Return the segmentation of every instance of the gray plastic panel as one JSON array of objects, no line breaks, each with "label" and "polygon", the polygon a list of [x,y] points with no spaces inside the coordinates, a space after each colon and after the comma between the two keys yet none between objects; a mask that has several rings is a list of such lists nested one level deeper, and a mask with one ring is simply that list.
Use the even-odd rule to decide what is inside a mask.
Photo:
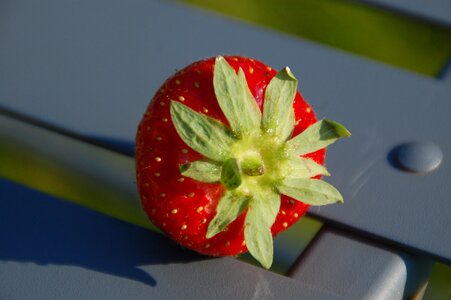
[{"label": "gray plastic panel", "polygon": [[363,0],[361,1],[378,4],[394,10],[403,12],[419,17],[440,23],[451,26],[451,1],[447,0],[426,0],[428,1],[420,0]]},{"label": "gray plastic panel", "polygon": [[[451,211],[450,192],[451,164],[448,157],[451,152],[451,141],[449,137],[451,106],[449,84],[376,63],[315,44],[212,16],[196,10],[166,2],[142,0],[126,1],[58,1],[46,0],[37,4],[20,1],[3,1],[0,16],[0,105],[24,113],[29,114],[62,127],[93,136],[104,136],[132,141],[138,121],[150,98],[161,83],[176,69],[202,57],[225,53],[235,53],[258,58],[278,68],[288,64],[300,80],[300,86],[304,95],[312,104],[320,118],[330,118],[344,123],[353,134],[352,138],[334,145],[328,155],[328,167],[333,175],[329,180],[344,193],[346,204],[310,210],[315,214],[329,220],[429,253],[446,261],[451,261],[451,238],[447,229],[451,227]],[[389,152],[398,145],[410,141],[430,141],[439,146],[444,156],[440,168],[426,176],[416,176],[393,168],[389,162]]]},{"label": "gray plastic panel", "polygon": [[[51,195],[58,195],[59,199],[71,202],[130,223],[159,232],[150,222],[141,205],[136,187],[134,159],[100,147],[44,129],[32,125],[4,115],[0,112],[0,176],[39,190]],[[322,225],[320,221],[305,216],[293,226],[274,238],[274,253],[273,262],[270,271],[285,275],[301,253],[320,229]],[[242,261],[261,266],[249,253],[238,258]]]},{"label": "gray plastic panel", "polygon": [[402,299],[408,299],[415,294],[416,290],[426,283],[433,265],[432,261],[413,257],[407,254],[357,238],[335,230],[328,229],[322,231],[302,257],[298,265],[293,269],[291,276],[303,283],[321,287],[325,290],[341,296],[347,299],[389,300]]},{"label": "gray plastic panel", "polygon": [[14,299],[301,299],[344,299],[318,287],[308,285],[230,258],[212,259],[204,257],[183,249],[169,241],[161,235],[49,196],[0,179],[0,299]]},{"label": "gray plastic panel", "polygon": [[[449,234],[451,209],[449,198],[451,191],[449,180],[451,176],[451,162],[449,158],[451,151],[451,141],[448,136],[451,125],[451,100],[449,87],[441,86],[430,89],[417,85],[418,89],[401,81],[390,81],[372,74],[373,79],[372,86],[379,88],[371,89],[371,95],[359,88],[342,90],[341,104],[332,103],[326,110],[332,112],[340,112],[340,119],[349,120],[347,124],[354,136],[350,139],[330,148],[328,159],[328,168],[333,171],[331,178],[327,179],[341,190],[345,196],[345,206],[332,206],[311,209],[312,213],[335,222],[377,235],[390,240],[431,253],[449,262],[451,258],[451,238]],[[432,142],[441,148],[443,159],[439,167],[431,173],[420,175],[397,169],[391,153],[398,145],[411,141]],[[351,82],[345,83],[337,79],[335,83],[350,86]],[[346,107],[355,114],[345,112]],[[356,89],[362,94],[356,96]]]},{"label": "gray plastic panel", "polygon": [[[319,107],[318,90],[330,85],[338,77],[345,77],[347,81],[370,83],[372,72],[391,77],[395,82],[401,79],[414,86],[421,82],[419,89],[432,82],[421,77],[370,63],[364,58],[357,58],[308,42],[265,31],[259,28],[231,22],[192,8],[162,1],[133,0],[126,3],[122,1],[65,1],[43,0],[39,4],[27,1],[3,0],[0,12],[0,105],[28,114],[69,129],[92,135],[133,140],[138,122],[149,100],[157,89],[175,70],[203,57],[226,53],[235,53],[259,58],[279,68],[289,63],[300,79],[303,90],[315,107]],[[332,99],[339,101],[339,89]]]}]

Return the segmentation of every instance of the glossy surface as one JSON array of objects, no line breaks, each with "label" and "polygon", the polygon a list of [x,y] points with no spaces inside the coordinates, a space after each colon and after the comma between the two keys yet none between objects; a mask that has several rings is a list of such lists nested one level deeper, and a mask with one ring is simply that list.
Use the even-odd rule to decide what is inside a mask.
[{"label": "glossy surface", "polygon": [[419,287],[423,286],[427,281],[433,265],[433,261],[424,258],[413,256],[404,252],[370,240],[360,238],[344,232],[329,228],[321,231],[303,255],[298,265],[293,268],[290,275],[301,282],[322,288],[347,299],[392,300],[410,299],[417,291]]},{"label": "glossy surface", "polygon": [[429,142],[410,142],[398,146],[393,150],[396,162],[398,167],[403,170],[413,172],[413,173],[424,174],[432,171],[436,169],[441,163],[443,158],[443,154],[440,148],[436,144]]}]

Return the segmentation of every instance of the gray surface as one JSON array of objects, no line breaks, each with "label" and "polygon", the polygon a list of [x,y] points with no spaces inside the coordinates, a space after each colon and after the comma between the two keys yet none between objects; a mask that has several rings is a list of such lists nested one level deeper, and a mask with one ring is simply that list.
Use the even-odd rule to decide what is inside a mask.
[{"label": "gray surface", "polygon": [[303,256],[296,268],[293,269],[291,276],[303,283],[319,287],[348,299],[387,300],[406,299],[413,295],[419,287],[423,286],[427,280],[433,265],[432,261],[419,259],[402,252],[359,239],[335,230],[328,229],[322,231]]},{"label": "gray surface", "polygon": [[422,18],[446,25],[451,26],[451,0],[362,0],[362,1],[376,4],[388,8]]},{"label": "gray surface", "polygon": [[[0,159],[5,154],[5,149],[11,149],[7,153],[19,153],[18,158],[9,158],[10,163],[6,170],[6,176],[12,173],[12,178],[25,180],[26,184],[37,186],[49,194],[60,195],[65,201],[74,201],[89,208],[131,223],[144,227],[154,229],[141,206],[136,186],[135,173],[135,164],[133,158],[62,135],[4,115],[0,112]],[[43,182],[36,172],[50,174]],[[21,161],[21,157],[26,157],[26,162]],[[1,169],[0,175],[5,174],[5,170]]]},{"label": "gray surface", "polygon": [[[0,111],[0,175],[5,174],[6,178],[12,179],[40,190],[51,195],[58,195],[61,200],[72,201],[78,204],[129,223],[153,230],[158,231],[150,222],[141,205],[136,187],[134,159],[94,145],[50,131],[4,115]],[[281,274],[286,274],[318,230],[321,225],[319,221],[305,217],[296,224],[274,238],[274,252],[273,263],[270,270]],[[260,264],[247,253],[238,259],[261,266]],[[20,154],[14,157],[8,157],[9,163],[6,169],[2,169],[2,160],[10,154]]]},{"label": "gray surface", "polygon": [[[144,0],[126,1],[48,1],[26,4],[22,1],[3,1],[0,16],[0,105],[35,116],[63,127],[94,136],[104,136],[132,141],[141,115],[155,90],[175,69],[199,58],[216,54],[235,53],[256,57],[278,68],[288,64],[299,79],[304,96],[311,102],[319,117],[334,119],[345,124],[353,134],[352,138],[332,146],[328,156],[328,167],[332,173],[331,182],[342,191],[345,197],[345,205],[315,208],[311,212],[326,219],[429,253],[447,262],[451,262],[451,240],[448,229],[451,225],[451,204],[449,200],[451,167],[448,157],[451,152],[451,141],[449,137],[451,105],[450,97],[451,85],[357,57],[308,42],[264,31],[166,2]],[[388,154],[395,145],[412,140],[431,141],[442,149],[444,157],[441,167],[426,176],[417,176],[399,171],[390,164]]]},{"label": "gray surface", "polygon": [[302,283],[229,258],[209,259],[180,248],[161,235],[46,195],[0,179],[0,296],[1,300],[31,299],[210,299],[344,299],[317,287]]}]

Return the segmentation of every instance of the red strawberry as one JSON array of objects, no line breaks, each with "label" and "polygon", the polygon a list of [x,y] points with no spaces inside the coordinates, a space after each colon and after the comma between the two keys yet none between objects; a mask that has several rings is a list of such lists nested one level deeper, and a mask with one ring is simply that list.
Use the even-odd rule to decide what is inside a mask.
[{"label": "red strawberry", "polygon": [[153,98],[139,126],[136,142],[136,162],[138,186],[142,204],[153,224],[183,246],[204,254],[213,256],[236,255],[248,250],[266,268],[270,268],[273,253],[272,236],[288,228],[304,214],[310,205],[320,205],[343,201],[341,195],[333,187],[318,179],[322,175],[329,175],[323,165],[325,153],[324,148],[339,138],[350,135],[348,131],[338,123],[326,120],[318,122],[311,108],[297,91],[297,81],[287,67],[279,73],[260,62],[249,58],[228,56],[208,59],[194,63],[181,70],[166,81]]}]

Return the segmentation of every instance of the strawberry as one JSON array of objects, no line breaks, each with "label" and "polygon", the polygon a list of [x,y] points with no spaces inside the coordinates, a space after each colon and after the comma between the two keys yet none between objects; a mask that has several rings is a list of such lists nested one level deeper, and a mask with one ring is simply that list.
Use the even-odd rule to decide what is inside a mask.
[{"label": "strawberry", "polygon": [[323,165],[325,154],[325,147],[340,138],[351,135],[343,126],[333,121],[325,120],[317,122],[313,111],[297,90],[297,81],[288,67],[278,72],[256,60],[243,57],[228,56],[208,59],[193,63],[169,78],[155,94],[139,126],[136,141],[136,167],[138,188],[142,204],[152,223],[184,247],[212,256],[238,255],[248,250],[266,269],[272,265],[273,250],[272,237],[289,227],[304,215],[309,206],[343,202],[343,198],[335,188],[318,178],[322,175],[330,175]]}]

